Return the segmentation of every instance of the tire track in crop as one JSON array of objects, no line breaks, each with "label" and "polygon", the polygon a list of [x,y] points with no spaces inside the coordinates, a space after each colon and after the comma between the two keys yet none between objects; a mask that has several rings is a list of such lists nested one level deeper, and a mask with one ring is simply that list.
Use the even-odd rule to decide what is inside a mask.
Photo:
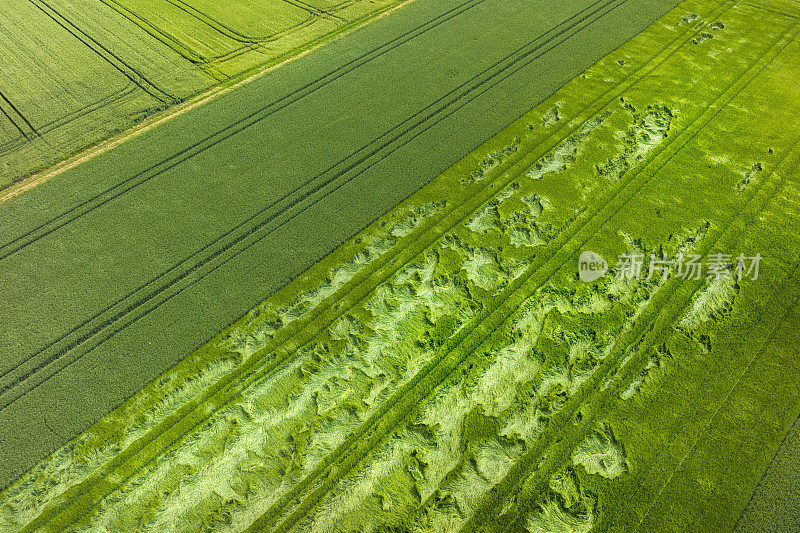
[{"label": "tire track in crop", "polygon": [[797,5],[796,1],[794,4],[784,3],[782,5],[783,7],[796,9],[794,12],[784,11],[773,4],[769,4],[758,2],[754,2],[742,1],[742,4],[771,13],[795,19],[800,16],[800,12],[796,11]]},{"label": "tire track in crop", "polygon": [[[455,112],[491,87],[482,87],[512,67],[523,68],[518,62],[540,48],[539,45],[518,59],[512,59],[511,65],[501,66],[498,72],[492,74],[491,67],[476,77],[478,81],[476,86],[468,88],[385,143],[354,162],[347,162],[345,169],[335,174],[321,184],[312,184],[320,175],[307,182],[310,190],[304,191],[298,199],[291,200],[287,207],[261,221],[256,221],[254,227],[243,229],[243,234],[235,236],[229,241],[206,256],[195,254],[191,258],[198,261],[173,278],[165,281],[159,286],[148,291],[137,301],[124,303],[122,309],[113,312],[112,316],[103,318],[100,324],[90,324],[92,318],[43,350],[24,359],[21,364],[1,374],[0,379],[6,382],[0,388],[0,411],[60,371],[89,353],[92,349],[145,316],[165,302],[178,295],[195,283],[237,256],[248,248],[305,211],[327,195],[339,189],[392,153]],[[300,209],[263,235],[256,233],[296,207]],[[312,201],[303,207],[299,207],[302,202],[334,183],[332,190],[324,191],[322,197]],[[69,358],[64,358],[67,354],[91,339],[94,343],[80,353],[72,353]],[[131,314],[135,310],[132,318],[97,337],[105,329]],[[161,298],[161,294],[187,279],[188,284]],[[414,133],[386,153],[381,153],[385,148],[410,133]],[[364,162],[376,155],[380,158],[364,166]],[[40,371],[46,368],[50,372],[39,379]],[[444,111],[448,111],[434,122],[429,121]],[[227,233],[226,237],[244,225],[240,225]],[[218,240],[201,250],[205,251],[220,241]],[[491,73],[486,79],[481,79],[481,75],[487,72]],[[61,364],[60,368],[51,368],[57,361]],[[142,305],[154,303],[141,311]],[[527,61],[532,61],[544,54],[544,52]],[[76,338],[69,340],[68,336],[74,334]],[[147,285],[159,282],[158,278]],[[420,130],[415,129],[422,125],[426,126]],[[351,176],[346,174],[357,169]],[[52,347],[51,354],[45,352]],[[503,78],[494,82],[499,83]]]},{"label": "tire track in crop", "polygon": [[[331,9],[321,9],[301,0],[285,0],[286,2],[297,6],[307,10],[315,15],[344,23],[348,21],[332,12]],[[333,6],[334,10],[339,6]]]},{"label": "tire track in crop", "polygon": [[[118,468],[130,459],[134,459],[138,453],[144,450],[152,456],[137,460],[140,468],[150,462],[157,454],[159,450],[153,451],[151,443],[158,439],[162,442],[166,439],[170,439],[168,432],[179,434],[161,449],[168,449],[179,441],[182,434],[206,420],[212,410],[199,411],[199,406],[211,402],[219,405],[234,394],[230,387],[240,388],[246,386],[241,380],[252,381],[253,376],[264,375],[264,371],[255,373],[253,369],[255,365],[263,363],[254,356],[246,362],[235,372],[226,377],[171,415],[166,420],[145,437],[138,441],[108,463],[94,476],[69,490],[65,497],[65,505],[59,506],[63,510],[67,505],[75,504],[78,499],[86,499],[93,485],[104,484],[109,491],[114,488],[108,486],[106,476]],[[659,64],[674,54],[677,49],[690,39],[685,34],[681,34],[670,42],[664,49],[660,50],[644,63],[640,69],[628,75],[625,79],[634,79],[637,72],[645,71],[647,66],[654,68],[651,64],[665,52],[670,52],[658,61]],[[601,104],[601,108],[613,101],[618,95],[617,86],[587,105],[587,109],[610,94],[615,93]],[[345,287],[345,293],[351,290],[361,292],[362,287],[371,284],[363,283],[362,277],[358,276]],[[294,337],[296,328],[291,326],[280,331],[277,336],[282,340]],[[308,320],[315,320],[325,313],[334,314],[330,309],[317,308]],[[47,509],[39,523],[49,520],[45,515],[52,516],[59,513],[59,509]],[[287,352],[283,358],[269,365],[268,373],[292,354]],[[432,238],[418,247],[419,240],[413,241],[413,248],[423,249],[436,238]],[[721,3],[716,12],[718,14],[730,8],[731,2]],[[556,130],[548,139],[557,139],[546,149],[551,149],[559,142]],[[401,256],[395,264],[396,270],[409,260]],[[298,328],[302,326],[301,332],[315,324],[306,322],[305,325],[297,324]],[[484,199],[477,198],[473,208],[477,208],[483,203]],[[377,269],[368,275],[368,279],[379,277]],[[382,265],[374,264],[379,268],[388,263],[389,257],[379,261]],[[459,223],[464,216],[458,215],[451,225]],[[311,332],[312,337],[322,330],[323,326]],[[629,84],[631,86],[638,82],[647,72],[643,72],[639,79]],[[430,228],[438,222],[430,221],[426,227]],[[543,155],[545,150],[537,155],[531,155],[534,159]],[[531,161],[519,163],[526,168]],[[340,312],[346,312],[349,308],[346,304]],[[501,166],[497,173],[501,173],[505,167]],[[258,353],[266,353],[268,346]],[[588,121],[594,115],[590,110]],[[392,274],[385,274],[384,279],[388,278]],[[678,46],[670,50],[677,42]],[[569,129],[567,125],[559,127]],[[192,417],[199,420],[190,421]],[[362,296],[356,295],[356,300]],[[356,304],[352,301],[350,307]],[[511,166],[511,161],[506,166]],[[413,256],[418,252],[413,251]]]},{"label": "tire track in crop", "polygon": [[[565,423],[552,423],[539,440],[540,444],[524,455],[503,481],[493,488],[491,496],[474,516],[490,518],[491,510],[496,508],[502,496],[514,492],[516,483],[522,483],[526,486],[535,480],[536,484],[533,488],[523,488],[519,493],[538,494],[547,481],[547,476],[559,466],[549,460],[550,468],[542,470],[538,462],[547,447],[549,457],[563,457],[568,446],[573,447],[594,428],[591,423],[598,415],[599,410],[593,410],[594,415],[583,419],[579,429],[573,429],[566,421],[572,420],[575,413],[583,404],[585,397],[609,376],[613,377],[617,385],[598,395],[604,404],[613,401],[613,395],[639,372],[642,361],[648,354],[648,348],[658,344],[663,331],[668,329],[687,307],[702,281],[692,283],[672,278],[669,292],[666,286],[655,295],[647,309],[637,321],[639,334],[631,336],[631,341],[619,344],[622,348],[612,352],[601,367],[606,369],[600,374],[592,377],[577,395],[571,398],[559,418]],[[715,232],[716,236],[713,241],[702,246],[706,253],[721,239],[725,237],[734,224],[762,192],[764,197],[752,218],[772,200],[784,181],[782,177],[771,190],[767,188],[767,184],[773,185],[772,180],[767,180],[754,190],[741,209],[732,216],[724,226]],[[783,159],[778,167],[789,161],[790,168],[796,168],[800,160],[800,140]],[[629,361],[624,369],[616,369],[617,362],[624,355],[624,348],[630,345],[637,346],[637,356]],[[683,292],[682,305],[668,315],[669,303],[675,301],[674,294]],[[483,522],[470,520],[461,531],[476,531]],[[557,440],[559,428],[567,433],[580,432],[574,438]],[[798,26],[788,30],[795,33],[778,51],[770,61],[797,37]],[[558,454],[546,446],[555,441],[559,449]],[[662,325],[646,328],[646,324],[654,324],[658,322]],[[777,167],[770,177],[779,176]],[[715,111],[715,116],[726,106],[722,106]],[[739,95],[744,85],[733,96]],[[753,82],[757,74],[746,83]],[[699,129],[689,141],[699,134]],[[642,339],[652,338],[648,343]],[[522,470],[522,464],[528,465]],[[515,526],[511,522],[508,527]]]},{"label": "tire track in crop", "polygon": [[87,116],[96,111],[137,93],[140,89],[137,85],[129,81],[126,85],[116,92],[83,107],[67,115],[47,123],[40,125],[37,131],[43,135]]},{"label": "tire track in crop", "polygon": [[[122,99],[132,95],[138,92],[141,88],[129,81],[126,85],[116,92],[106,97],[84,106],[80,109],[45,124],[40,124],[36,130],[36,135],[40,137],[56,129],[87,116],[94,112]],[[4,143],[0,145],[0,154],[10,151],[16,147],[21,146],[19,144],[6,148]],[[2,111],[2,105],[0,102],[0,111]]]},{"label": "tire track in crop", "polygon": [[[127,7],[117,0],[99,0],[104,4],[123,16],[148,34],[174,51],[189,62],[199,66],[209,66],[215,62],[231,58],[254,49],[250,46],[272,41],[287,35],[314,22],[315,18],[313,14],[309,12],[309,18],[286,29],[261,39],[255,38],[249,38],[219,23],[201,11],[189,6],[183,7],[169,0],[163,0],[204,24],[216,32],[236,42],[244,45],[231,51],[209,56],[200,53],[192,49],[168,31],[163,29],[140,14]],[[222,75],[223,79],[229,76]]]},{"label": "tire track in crop", "polygon": [[[299,502],[306,487],[314,487],[293,512],[277,527],[276,531],[285,531],[306,515],[324,494],[330,491],[344,474],[348,473],[385,435],[404,419],[403,409],[394,409],[399,406],[406,407],[407,398],[418,398],[426,395],[464,363],[486,337],[490,336],[510,315],[507,302],[519,295],[525,285],[531,280],[535,280],[542,267],[533,266],[496,300],[503,303],[492,313],[484,312],[473,323],[473,330],[468,333],[466,328],[452,339],[453,347],[449,349],[450,340],[434,359],[420,371],[408,385],[403,387],[381,406],[380,410],[370,418],[329,456],[305,479],[277,502],[254,523],[250,531],[265,529],[274,525],[280,514],[294,503]],[[659,156],[648,157],[648,161],[628,178],[625,183],[593,213],[556,253],[560,253],[587,224],[620,197],[620,193],[633,183],[636,187],[609,216],[600,222],[600,228],[604,225],[676,155],[725,105],[713,112],[697,130],[655,171],[636,185],[636,177]],[[741,85],[742,78],[736,79],[710,107],[674,138],[683,139],[690,128],[695,125],[729,92],[728,101],[737,95],[755,76],[757,67],[765,61],[763,57],[747,70],[755,75]],[[569,253],[560,263],[548,268],[544,278],[533,286],[539,286],[563,266],[575,253]],[[452,349],[460,347],[463,343],[469,343],[461,359],[453,358]],[[433,376],[431,385],[422,385],[429,377]],[[576,250],[592,236],[593,232],[581,242]],[[476,331],[478,339],[469,339]],[[479,330],[487,328],[488,332],[482,334]]]},{"label": "tire track in crop", "polygon": [[115,0],[99,0],[104,4],[113,10],[119,13],[138,27],[191,63],[196,64],[202,64],[207,62],[208,60],[185,46],[169,33],[159,28]]},{"label": "tire track in crop", "polygon": [[[30,140],[29,133],[31,133],[35,136],[40,136],[39,132],[36,129],[24,115],[2,91],[0,91],[0,110],[14,126],[26,139]],[[27,126],[30,131],[26,132],[21,124],[23,124]],[[5,109],[3,102],[10,108],[10,112]],[[22,122],[20,125],[12,116],[12,115]]]},{"label": "tire track in crop", "polygon": [[0,110],[3,114],[15,128],[26,140],[30,141],[30,139],[23,129],[14,120],[4,108],[0,104]]},{"label": "tire track in crop", "polygon": [[176,98],[148,80],[145,76],[87,33],[82,30],[50,5],[44,0],[28,0],[32,4],[62,28],[86,46],[151,97],[165,104],[175,102]]},{"label": "tire track in crop", "polygon": [[[103,109],[112,104],[121,100],[129,97],[139,92],[140,88],[130,81],[127,85],[115,93],[93,103],[85,106],[81,109],[48,123],[42,124],[37,128],[36,133],[39,138],[59,128],[81,119],[89,116],[93,113]],[[11,156],[16,151],[24,148],[31,139],[27,137],[22,137],[13,141],[0,143],[0,158],[7,155]],[[2,105],[0,105],[0,112],[2,112]],[[13,186],[13,183],[8,186]]]},{"label": "tire track in crop", "polygon": [[144,170],[96,194],[90,198],[63,212],[59,215],[0,245],[0,260],[3,259],[102,205],[174,166],[209,148],[218,142],[250,126],[248,121],[258,119],[261,113],[269,111],[271,114],[282,109],[333,81],[351,72],[358,66],[369,61],[456,16],[487,0],[467,0],[454,8],[402,34],[388,42],[367,52],[313,81],[295,90],[192,145],[166,158]]},{"label": "tire track in crop", "polygon": [[[21,135],[15,135],[8,140],[0,143],[0,156],[10,152],[26,145],[29,141],[25,137]],[[18,132],[18,130],[14,129]]]},{"label": "tire track in crop", "polygon": [[235,41],[252,44],[275,39],[278,35],[289,33],[300,27],[306,25],[316,14],[306,7],[298,6],[308,12],[309,18],[293,26],[277,32],[268,35],[257,37],[245,35],[229,27],[203,11],[180,0],[163,0],[204,24],[205,24],[219,33]]},{"label": "tire track in crop", "polygon": [[[341,22],[346,22],[345,20],[329,13],[315,8],[298,0],[281,0],[304,10],[309,14],[309,18],[292,26],[264,36],[249,36],[241,33],[229,27],[203,11],[181,0],[163,0],[179,9],[188,15],[203,23],[224,36],[240,43],[257,44],[274,41],[310,24],[317,18],[325,16],[334,17]],[[236,50],[214,57],[209,61],[216,61],[236,55],[242,50],[248,51],[254,48],[245,46]],[[117,0],[110,0],[117,4]],[[149,21],[148,25],[153,26]]]}]

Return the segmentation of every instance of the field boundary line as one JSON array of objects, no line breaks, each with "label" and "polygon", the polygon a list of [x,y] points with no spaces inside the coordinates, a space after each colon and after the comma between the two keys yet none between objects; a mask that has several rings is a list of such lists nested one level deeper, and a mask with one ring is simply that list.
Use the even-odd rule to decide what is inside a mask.
[{"label": "field boundary line", "polygon": [[[688,457],[692,455],[695,449],[701,440],[706,437],[709,429],[719,414],[723,406],[728,403],[731,395],[736,389],[738,385],[751,368],[753,364],[761,355],[764,349],[773,339],[775,332],[783,323],[787,314],[800,302],[800,294],[796,294],[791,304],[790,303],[783,311],[780,318],[774,323],[767,336],[762,342],[754,354],[749,360],[748,363],[726,395],[717,407],[712,415],[706,422],[701,432],[697,433],[694,442],[675,467],[667,480],[662,486],[660,491],[652,501],[636,526],[635,530],[638,531],[652,509],[663,493],[670,484],[675,474],[682,469],[684,463]],[[796,265],[789,279],[798,279],[797,275],[800,271],[800,265]]]},{"label": "field boundary line", "polygon": [[[670,432],[671,436],[670,440],[654,458],[647,465],[643,475],[649,474],[653,469],[658,467],[667,450],[680,438],[688,420],[687,415],[696,411],[700,402],[700,397],[687,407],[681,420]],[[629,504],[627,504],[612,516],[610,526],[616,525],[620,520],[624,520]],[[722,366],[712,377],[714,384],[718,383],[721,375],[727,370],[730,365],[728,364]],[[643,490],[641,482],[634,488],[635,494],[639,494]],[[778,291],[775,291],[770,299],[770,303],[778,297]],[[767,206],[776,192],[777,193],[777,189],[765,203]],[[758,323],[760,324],[765,319],[761,318]],[[794,274],[790,274],[787,279],[788,280]],[[753,333],[747,336],[749,340]],[[786,286],[786,281],[782,284]]]},{"label": "field boundary line", "polygon": [[[800,414],[798,414],[789,426],[788,430],[779,444],[775,453],[769,460],[763,473],[758,482],[754,487],[751,495],[738,517],[733,527],[733,531],[736,531],[739,524],[756,496],[756,494],[763,485],[766,477],[772,466],[776,461],[783,448],[789,439],[793,436],[794,430],[800,423]],[[798,303],[796,300],[795,305]]]},{"label": "field boundary line", "polygon": [[[681,459],[677,466],[671,469],[671,474],[649,506],[637,525],[637,529],[643,522],[685,460],[692,454],[699,441],[706,433],[708,428],[748,370],[759,356],[764,347],[772,339],[774,332],[794,305],[800,301],[800,292],[790,304],[785,307],[780,318],[775,322],[758,349],[750,359],[739,377],[704,425],[702,432],[697,434],[694,443]],[[760,213],[765,207],[771,203],[786,181],[786,177],[795,171],[800,163],[800,138],[793,147],[776,167],[767,180],[758,188],[759,192],[765,188],[767,183],[774,177],[780,178],[775,188],[756,213]],[[665,453],[681,436],[688,417],[684,416],[683,421],[676,429],[671,440],[648,466],[646,473],[657,467]],[[792,286],[789,282],[800,274],[800,264],[796,263],[792,271],[782,283],[781,287]],[[729,369],[730,363],[721,366],[713,378],[715,385],[724,372]],[[687,413],[696,411],[700,402],[699,399],[687,408]],[[781,294],[781,290],[775,290],[769,302],[775,301]],[[615,515],[615,523],[624,516],[625,508]],[[784,163],[793,160],[785,171],[781,169]],[[748,336],[748,342],[753,338],[752,331]],[[765,318],[761,317],[757,323],[762,324]],[[765,309],[773,309],[768,305]]]}]

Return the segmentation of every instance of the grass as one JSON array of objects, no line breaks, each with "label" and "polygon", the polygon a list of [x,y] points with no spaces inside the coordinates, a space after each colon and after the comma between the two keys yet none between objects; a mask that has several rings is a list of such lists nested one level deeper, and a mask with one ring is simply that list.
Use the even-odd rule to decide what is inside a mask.
[{"label": "grass", "polygon": [[[732,528],[798,411],[795,372],[798,287],[797,194],[800,183],[795,76],[800,70],[797,7],[790,3],[688,0],[392,210],[5,490],[0,499],[0,525],[21,531],[162,529],[168,527],[214,530],[406,531],[717,530]],[[765,257],[760,278],[737,281],[664,279],[579,281],[574,263],[587,248],[609,259],[625,254],[759,253]]]}]

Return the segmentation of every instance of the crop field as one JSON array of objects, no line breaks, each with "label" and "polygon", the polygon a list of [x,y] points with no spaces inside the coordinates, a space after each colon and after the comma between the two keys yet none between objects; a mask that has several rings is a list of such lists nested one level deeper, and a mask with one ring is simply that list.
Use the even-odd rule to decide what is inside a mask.
[{"label": "crop field", "polygon": [[800,515],[796,488],[800,482],[800,474],[798,452],[800,448],[800,424],[797,419],[781,444],[779,449],[736,524],[734,531],[738,532],[777,531],[790,531],[800,529]]},{"label": "crop field", "polygon": [[257,67],[272,65],[400,3],[395,0],[306,3],[292,0],[214,2],[206,0],[88,0],[76,3],[63,0],[6,0],[0,13],[0,148],[0,190],[21,179],[139,123],[151,115],[218,84],[224,84]]},{"label": "crop field", "polygon": [[[0,493],[0,529],[11,531],[513,531],[721,531],[751,527],[758,513],[785,513],[777,503],[767,512],[754,492],[777,491],[773,471],[793,472],[785,442],[795,442],[800,401],[800,343],[800,98],[800,4],[786,0],[687,0],[394,208]],[[175,8],[198,21],[197,9],[231,35],[256,39],[307,23],[304,15],[287,10],[267,24],[253,22],[243,1],[241,18],[227,19],[202,2],[114,2],[114,8],[158,34],[175,31],[155,17],[145,24],[143,13]],[[191,44],[199,23],[178,38],[182,52],[215,62],[238,46],[222,39],[212,53]],[[584,279],[578,263],[584,252],[606,260],[606,274]],[[328,18],[348,8],[319,3],[313,7]],[[695,258],[702,271],[688,271],[686,258]]]},{"label": "crop field", "polygon": [[[668,11],[659,0],[592,2],[561,6],[537,17],[547,0],[521,4],[511,0],[431,0],[411,5],[162,124],[70,170],[0,204],[0,446],[4,451],[0,479],[3,488],[198,348],[265,299],[605,55]],[[448,54],[423,54],[448,46]]]},{"label": "crop field", "polygon": [[171,104],[209,85],[211,79],[182,65],[182,59],[164,47],[129,32],[126,25],[104,11],[102,4],[79,7],[69,2],[31,0],[9,0],[0,14],[0,50],[0,84],[3,134],[0,138],[0,187],[6,187],[15,180],[56,161],[129,125],[151,110]]},{"label": "crop field", "polygon": [[222,80],[282,55],[288,51],[317,37],[335,32],[355,21],[400,2],[394,0],[365,1],[361,0],[314,0],[307,2],[296,0],[236,0],[222,4],[208,0],[99,0],[191,63],[218,80]]}]

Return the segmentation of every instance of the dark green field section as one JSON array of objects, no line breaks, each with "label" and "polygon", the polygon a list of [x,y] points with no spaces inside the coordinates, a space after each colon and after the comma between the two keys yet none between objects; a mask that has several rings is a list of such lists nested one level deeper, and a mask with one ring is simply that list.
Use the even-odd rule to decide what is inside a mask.
[{"label": "dark green field section", "polygon": [[290,280],[620,44],[678,3],[649,0],[577,1],[568,4],[504,0],[422,0],[151,131],[0,206],[0,446],[3,450],[0,486],[5,485],[123,401]]}]

